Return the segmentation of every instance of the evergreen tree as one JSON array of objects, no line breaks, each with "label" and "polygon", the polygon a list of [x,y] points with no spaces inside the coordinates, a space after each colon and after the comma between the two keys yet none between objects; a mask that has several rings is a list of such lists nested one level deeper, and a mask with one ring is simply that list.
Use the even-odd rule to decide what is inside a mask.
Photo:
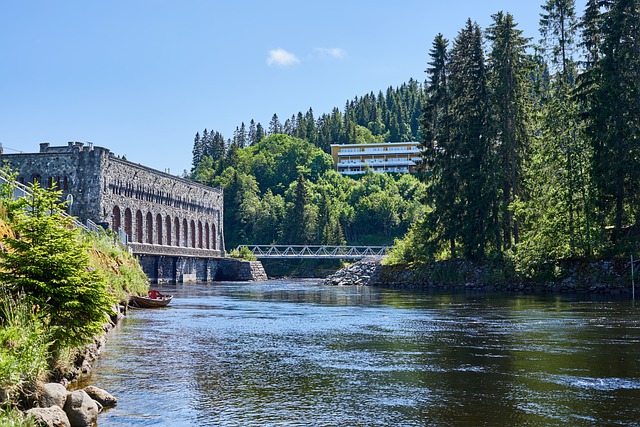
[{"label": "evergreen tree", "polygon": [[495,221],[495,204],[496,190],[493,182],[495,166],[490,144],[488,97],[486,68],[482,43],[482,33],[478,25],[469,19],[465,27],[456,38],[451,54],[450,75],[449,79],[451,100],[450,115],[449,147],[453,172],[451,179],[457,184],[453,189],[457,194],[451,209],[450,224],[462,246],[463,255],[467,258],[480,258],[484,256],[487,248],[487,241],[493,234],[493,228]]},{"label": "evergreen tree", "polygon": [[490,55],[490,79],[493,111],[500,163],[500,173],[499,178],[502,199],[500,224],[502,232],[502,246],[508,249],[512,244],[520,242],[518,225],[509,206],[522,195],[522,171],[524,158],[527,152],[529,143],[530,111],[530,101],[528,97],[531,91],[528,74],[532,66],[526,53],[529,40],[522,36],[522,31],[518,29],[512,15],[500,12],[492,16],[493,22],[487,31],[487,38],[493,43]]},{"label": "evergreen tree", "polygon": [[593,46],[592,50],[599,52],[591,71],[591,77],[597,83],[591,86],[588,94],[587,131],[593,146],[593,167],[592,176],[599,203],[600,222],[612,224],[615,229],[614,239],[619,234],[625,225],[637,223],[639,219],[640,169],[637,164],[640,154],[640,3],[636,0],[607,0],[600,3],[604,10],[600,17],[601,21],[598,26],[583,25],[583,28],[592,28],[591,40],[600,40],[600,46]]},{"label": "evergreen tree", "polygon": [[283,128],[278,118],[277,114],[274,113],[271,120],[269,124],[269,134],[273,135],[274,134],[284,133],[283,132]]},{"label": "evergreen tree", "polygon": [[295,186],[293,201],[289,205],[287,216],[285,222],[288,225],[284,231],[284,235],[287,242],[295,244],[308,244],[312,242],[313,238],[311,231],[315,229],[315,218],[312,217],[310,209],[310,196],[306,181],[302,173],[300,173]]},{"label": "evergreen tree", "polygon": [[428,195],[429,204],[434,208],[428,218],[429,227],[426,229],[432,233],[428,240],[441,240],[448,241],[451,255],[455,258],[456,252],[456,231],[453,219],[454,206],[458,197],[458,182],[454,165],[455,153],[450,136],[450,99],[448,83],[448,42],[442,34],[438,34],[433,41],[432,48],[429,53],[430,57],[429,67],[426,71],[428,75],[428,84],[426,88],[426,102],[423,110],[422,125],[421,161],[418,166],[419,173],[422,179],[430,183]]},{"label": "evergreen tree", "polygon": [[79,230],[74,228],[70,218],[62,216],[66,207],[59,202],[62,191],[46,191],[36,182],[30,186],[31,195],[8,203],[9,214],[14,220],[14,229],[19,238],[5,237],[3,242],[9,250],[0,252],[2,263],[0,278],[9,288],[14,295],[23,293],[35,307],[39,307],[52,335],[54,352],[87,343],[102,331],[115,302],[114,297],[109,293],[105,277],[96,270],[90,269],[88,249],[82,241]]},{"label": "evergreen tree", "polygon": [[201,159],[204,151],[203,141],[201,140],[199,132],[196,132],[192,152],[192,171],[195,170]]},{"label": "evergreen tree", "polygon": [[257,131],[255,122],[252,118],[249,125],[248,138],[248,143],[250,146],[254,145],[257,141],[256,142]]},{"label": "evergreen tree", "polygon": [[256,131],[255,142],[254,144],[259,142],[263,140],[261,139],[264,139],[266,135],[265,131],[261,123],[258,123],[256,126]]}]

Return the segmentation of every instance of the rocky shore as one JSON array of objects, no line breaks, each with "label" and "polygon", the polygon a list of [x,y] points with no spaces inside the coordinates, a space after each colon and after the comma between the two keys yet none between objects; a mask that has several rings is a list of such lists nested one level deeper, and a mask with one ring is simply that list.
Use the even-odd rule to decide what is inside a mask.
[{"label": "rocky shore", "polygon": [[81,389],[68,390],[69,386],[72,386],[91,373],[93,363],[98,358],[106,343],[108,334],[124,317],[126,310],[125,306],[116,306],[109,323],[104,325],[104,333],[78,353],[71,366],[57,366],[49,379],[54,382],[39,385],[36,391],[35,399],[32,403],[33,407],[27,410],[25,414],[33,418],[37,426],[56,427],[96,427],[98,415],[104,408],[114,407],[117,403],[117,399],[106,391],[94,386],[88,386]]},{"label": "rocky shore", "polygon": [[630,264],[622,260],[577,260],[559,261],[544,267],[544,274],[540,274],[535,281],[504,272],[508,270],[498,263],[477,264],[467,261],[456,260],[435,262],[418,266],[396,265],[383,265],[381,259],[372,259],[368,258],[342,269],[325,279],[324,285],[352,285],[375,286],[390,288],[421,289],[476,290],[545,293],[582,293],[616,295],[631,294]]}]

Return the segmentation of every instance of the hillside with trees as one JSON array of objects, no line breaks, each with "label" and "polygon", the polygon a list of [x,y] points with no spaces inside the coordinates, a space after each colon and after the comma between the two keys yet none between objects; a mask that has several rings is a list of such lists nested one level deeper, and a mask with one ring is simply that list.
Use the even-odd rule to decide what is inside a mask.
[{"label": "hillside with trees", "polygon": [[395,238],[404,235],[411,225],[423,216],[426,208],[422,202],[427,188],[415,176],[366,173],[358,180],[343,176],[334,171],[331,157],[309,141],[281,134],[274,134],[247,148],[230,147],[224,157],[216,161],[206,154],[192,173],[193,178],[203,184],[223,187],[225,211],[224,224],[227,247],[232,248],[240,244],[322,244],[333,245],[349,243],[356,244],[391,244]]},{"label": "hillside with trees", "polygon": [[429,185],[427,202],[431,209],[423,221],[418,223],[396,253],[397,259],[407,262],[454,258],[511,260],[519,273],[530,277],[559,259],[624,256],[638,252],[640,129],[640,36],[640,3],[633,1],[588,1],[585,13],[579,19],[572,0],[548,0],[542,7],[540,23],[541,40],[535,46],[523,35],[511,14],[499,13],[492,16],[493,22],[484,32],[470,20],[450,44],[442,35],[436,36],[430,56],[422,132],[423,136],[423,178]]},{"label": "hillside with trees", "polygon": [[[470,18],[451,42],[442,33],[435,36],[426,63],[426,81],[422,84],[412,79],[399,87],[358,97],[316,119],[312,110],[292,115],[282,123],[276,114],[266,128],[252,120],[247,129],[243,123],[228,141],[213,130],[195,134],[192,177],[202,182],[226,187],[225,203],[230,222],[226,224],[229,241],[284,242],[295,221],[302,220],[309,230],[296,230],[297,242],[360,241],[381,241],[409,231],[392,256],[397,261],[414,263],[442,259],[507,260],[522,274],[531,275],[542,266],[559,259],[625,256],[638,251],[640,196],[640,2],[623,0],[589,0],[581,17],[573,0],[548,0],[541,5],[539,36],[537,41],[519,29],[515,18],[507,12],[495,13],[488,28],[482,29]],[[355,179],[337,176],[330,171],[329,159],[322,158],[332,144],[421,140],[420,184],[412,177],[366,176]],[[266,151],[291,141],[309,146],[271,158]],[[327,223],[334,223],[336,239],[321,239]],[[274,224],[266,225],[267,218],[279,218]]]}]

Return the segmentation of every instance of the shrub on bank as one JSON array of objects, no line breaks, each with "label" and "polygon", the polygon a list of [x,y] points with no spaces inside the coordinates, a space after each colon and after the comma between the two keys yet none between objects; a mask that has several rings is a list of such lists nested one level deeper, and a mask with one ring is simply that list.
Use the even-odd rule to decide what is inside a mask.
[{"label": "shrub on bank", "polygon": [[137,261],[109,232],[89,233],[73,227],[72,220],[64,215],[64,203],[60,202],[61,192],[42,189],[36,184],[31,186],[31,195],[14,201],[12,184],[2,184],[0,191],[0,425],[33,426],[16,408],[28,406],[38,382],[46,379],[63,365],[73,366],[84,345],[93,342],[96,336],[101,336],[117,301],[126,302],[131,293],[142,294],[148,291],[148,281]]}]

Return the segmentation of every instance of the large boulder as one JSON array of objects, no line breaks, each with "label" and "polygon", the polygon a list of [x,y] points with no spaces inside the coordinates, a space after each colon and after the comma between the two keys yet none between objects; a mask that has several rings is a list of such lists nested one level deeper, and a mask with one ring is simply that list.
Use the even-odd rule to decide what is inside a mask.
[{"label": "large boulder", "polygon": [[83,390],[77,390],[68,394],[64,408],[65,411],[70,422],[71,427],[92,427],[97,421],[99,410],[97,403]]},{"label": "large boulder", "polygon": [[52,406],[47,408],[33,408],[26,411],[26,415],[32,417],[34,420],[36,425],[40,427],[72,427],[66,414],[60,406]]},{"label": "large boulder", "polygon": [[47,383],[41,386],[40,395],[38,403],[41,408],[48,408],[53,406],[57,406],[61,408],[64,408],[65,403],[68,393],[66,389],[62,384],[56,383]]},{"label": "large boulder", "polygon": [[114,407],[117,403],[117,399],[112,395],[106,391],[97,387],[93,386],[84,387],[84,391],[95,401],[99,403],[104,407]]}]

